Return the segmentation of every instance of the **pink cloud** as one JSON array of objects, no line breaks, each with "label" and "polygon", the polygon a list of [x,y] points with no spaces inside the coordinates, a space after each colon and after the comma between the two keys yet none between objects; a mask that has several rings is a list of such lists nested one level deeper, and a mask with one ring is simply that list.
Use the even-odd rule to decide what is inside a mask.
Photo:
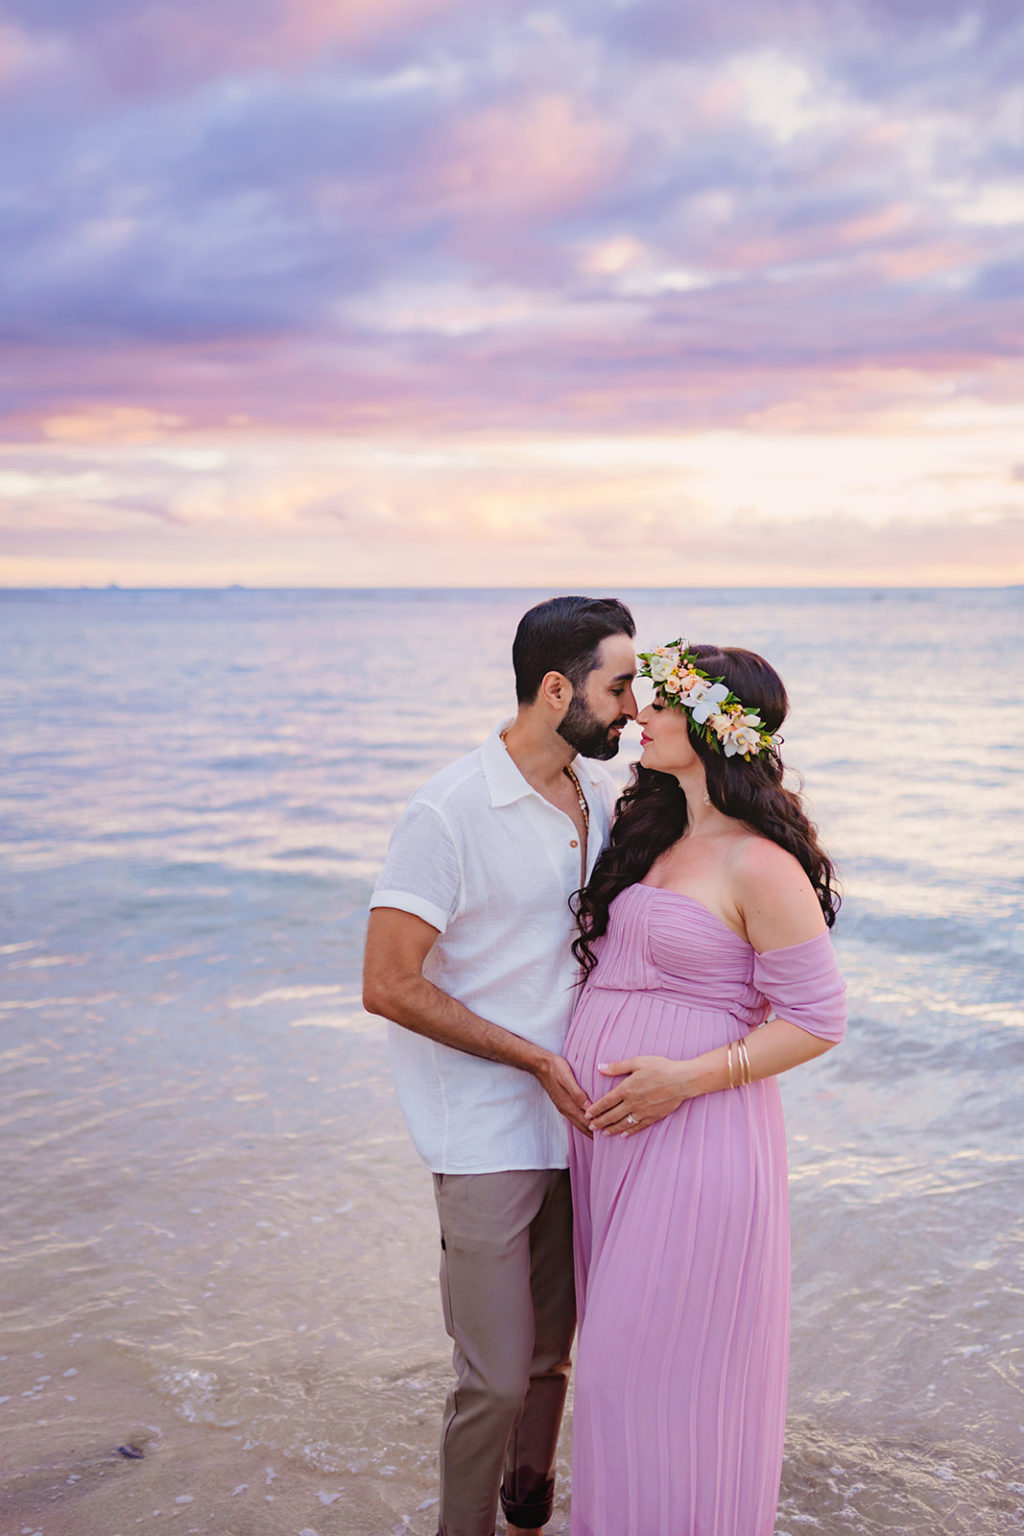
[{"label": "pink cloud", "polygon": [[[420,336],[414,345],[401,336],[339,335],[317,339],[239,338],[225,342],[62,348],[59,370],[49,350],[9,347],[7,360],[20,391],[0,416],[0,442],[33,444],[60,436],[99,443],[153,434],[212,433],[258,438],[263,431],[387,435],[394,432],[566,430],[643,433],[737,427],[804,432],[909,429],[934,406],[938,384],[946,396],[996,404],[1020,400],[1024,384],[1021,365],[1013,356],[991,356],[984,334],[943,335],[937,316],[915,349],[895,332],[879,347],[870,336],[842,362],[829,348],[798,347],[796,332],[767,331],[740,291],[728,290],[719,299],[698,292],[657,326],[637,328],[633,320],[599,330],[583,316],[563,324],[465,336]],[[883,311],[874,322],[882,333],[887,322]]]},{"label": "pink cloud", "polygon": [[525,98],[480,110],[458,121],[435,146],[436,162],[432,175],[433,193],[439,204],[474,219],[487,217],[507,224],[536,215],[567,211],[581,203],[618,171],[622,149],[613,126],[588,107],[568,95],[550,93]]},{"label": "pink cloud", "polygon": [[282,0],[277,15],[277,34],[298,54],[308,54],[327,44],[336,44],[342,47],[358,47],[405,30],[421,22],[464,8],[470,0],[346,0],[342,5],[336,0]]},{"label": "pink cloud", "polygon": [[0,94],[16,89],[43,85],[49,78],[72,65],[73,54],[65,39],[53,32],[31,32],[0,18]]},{"label": "pink cloud", "polygon": [[119,96],[144,96],[156,91],[177,90],[226,74],[287,69],[302,65],[324,53],[353,54],[468,5],[470,0],[285,0],[221,0],[205,5],[186,5],[167,0],[109,0],[93,9],[72,0],[50,8],[57,13],[50,32],[33,37],[7,29],[0,36],[0,79],[3,71],[4,45],[9,36],[16,57],[31,62],[45,47],[50,57],[59,48],[68,64],[69,85],[78,92],[86,74],[114,89]]},{"label": "pink cloud", "polygon": [[40,422],[43,437],[55,442],[99,444],[147,444],[163,440],[184,422],[180,416],[136,406],[91,406],[77,413],[49,417]]},{"label": "pink cloud", "polygon": [[[301,529],[370,528],[386,496],[370,479],[246,479],[229,505],[216,481],[137,488],[126,467],[135,448],[258,454],[267,439],[390,441],[507,433],[662,436],[722,427],[798,435],[916,432],[940,399],[977,409],[1022,398],[1018,227],[1001,207],[1015,81],[981,83],[979,53],[935,54],[924,29],[914,58],[876,51],[849,7],[803,51],[791,6],[660,6],[665,35],[640,59],[621,38],[642,11],[578,6],[543,12],[449,0],[220,0],[204,5],[132,0],[8,0],[9,131],[5,134],[12,233],[0,251],[0,309],[10,375],[0,437],[32,451],[104,450],[130,504],[113,487],[105,515],[120,526],[138,515],[206,531],[232,527],[235,506]],[[527,476],[467,492],[458,518],[526,554],[537,537]],[[551,480],[552,501],[569,523],[599,510],[613,527],[635,493],[664,511],[657,484],[637,478],[598,489]],[[442,488],[402,525],[439,546],[460,536]],[[79,485],[66,491],[64,533],[88,517],[89,498]],[[951,188],[989,213],[969,226]],[[752,71],[753,34],[768,39]]]}]

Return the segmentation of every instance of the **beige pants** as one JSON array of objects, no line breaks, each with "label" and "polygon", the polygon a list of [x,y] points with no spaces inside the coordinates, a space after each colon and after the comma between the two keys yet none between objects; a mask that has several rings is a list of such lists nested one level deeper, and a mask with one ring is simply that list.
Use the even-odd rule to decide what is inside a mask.
[{"label": "beige pants", "polygon": [[468,1175],[433,1175],[441,1232],[441,1290],[446,1328],[454,1343],[453,1363],[458,1378],[447,1399],[442,1432],[439,1536],[493,1536],[499,1495],[508,1522],[526,1528],[540,1528],[551,1515],[556,1447],[568,1381],[571,1343],[575,1325],[570,1186],[566,1170],[534,1170]]}]

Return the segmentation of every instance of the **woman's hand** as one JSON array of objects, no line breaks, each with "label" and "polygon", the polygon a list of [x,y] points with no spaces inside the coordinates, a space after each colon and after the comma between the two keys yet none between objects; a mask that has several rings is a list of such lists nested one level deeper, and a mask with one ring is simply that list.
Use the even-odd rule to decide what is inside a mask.
[{"label": "woman's hand", "polygon": [[663,1119],[687,1099],[700,1092],[689,1062],[651,1055],[612,1063],[598,1064],[600,1074],[622,1080],[586,1109],[586,1117],[596,1133],[631,1135]]}]

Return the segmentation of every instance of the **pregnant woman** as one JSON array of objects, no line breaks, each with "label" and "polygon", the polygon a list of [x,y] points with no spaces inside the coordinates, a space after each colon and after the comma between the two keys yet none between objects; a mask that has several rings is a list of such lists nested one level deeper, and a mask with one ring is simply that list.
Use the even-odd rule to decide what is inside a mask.
[{"label": "pregnant woman", "polygon": [[844,993],[828,935],[838,907],[832,868],[797,795],[783,786],[778,732],[788,708],[784,686],[766,661],[749,652],[673,642],[639,658],[656,698],[639,716],[644,753],[620,805],[611,840],[580,898],[577,951],[587,973],[565,1051],[591,1103],[592,1139],[570,1132],[580,1330],[575,1392],[572,1536],[772,1536],[780,1482],[788,1370],[790,1266],[785,1135],[777,1075],[829,1050],[845,1033]]}]

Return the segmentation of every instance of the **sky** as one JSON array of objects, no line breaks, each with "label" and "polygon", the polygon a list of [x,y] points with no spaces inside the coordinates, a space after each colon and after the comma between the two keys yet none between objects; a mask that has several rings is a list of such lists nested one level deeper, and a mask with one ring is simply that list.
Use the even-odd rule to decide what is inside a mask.
[{"label": "sky", "polygon": [[487,0],[0,0],[0,585],[521,585],[579,589],[669,585],[995,585],[1024,580],[1024,8],[1010,0],[571,0],[546,6]]}]

